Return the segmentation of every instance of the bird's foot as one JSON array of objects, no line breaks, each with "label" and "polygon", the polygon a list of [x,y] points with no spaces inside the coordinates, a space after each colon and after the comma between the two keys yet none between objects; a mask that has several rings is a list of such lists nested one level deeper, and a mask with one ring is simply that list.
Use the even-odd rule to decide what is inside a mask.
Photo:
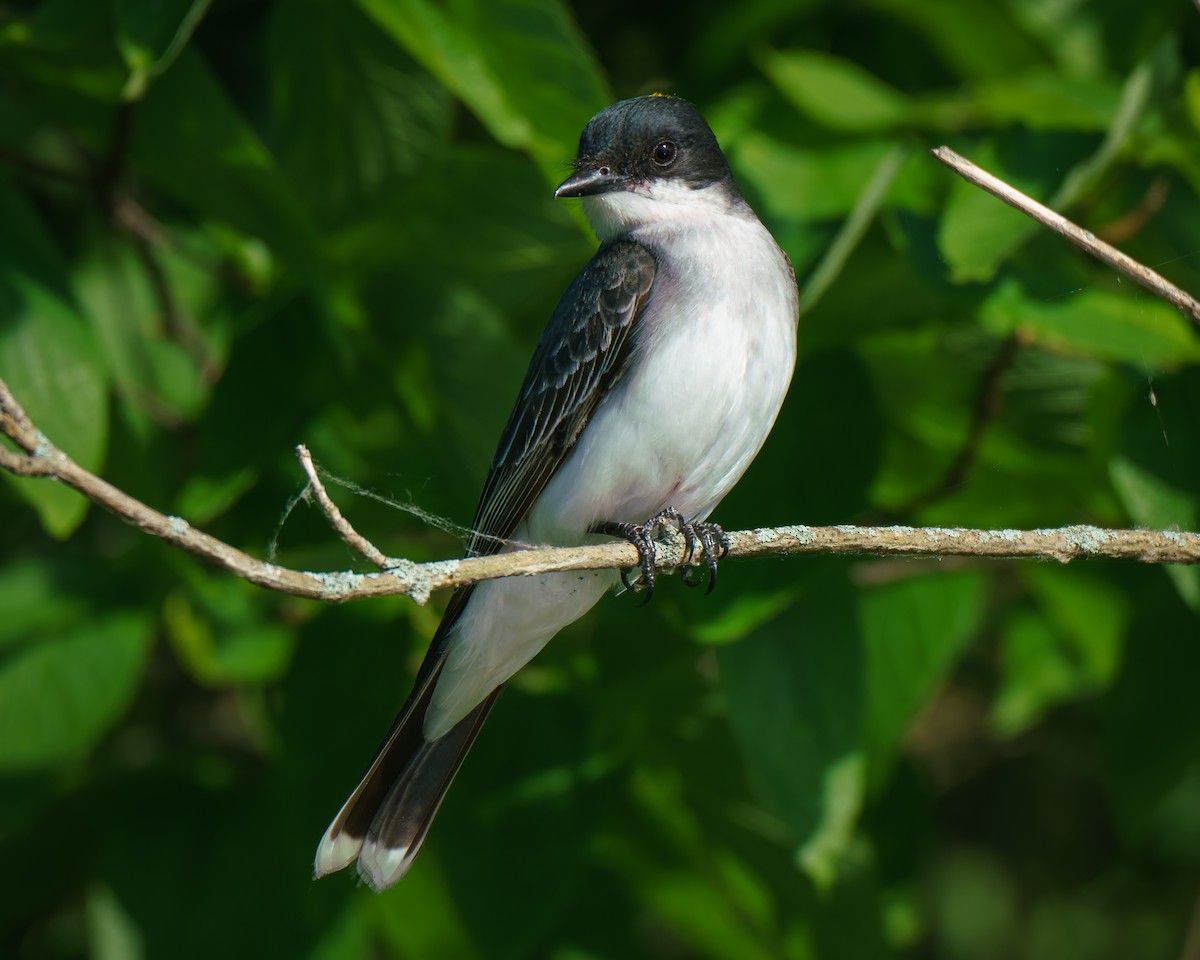
[{"label": "bird's foot", "polygon": [[[703,547],[705,564],[708,574],[708,584],[705,590],[705,595],[711,594],[716,585],[718,569],[718,562],[727,556],[731,545],[730,538],[719,524],[707,521],[696,521],[689,524],[696,542]],[[690,567],[685,566],[680,577],[687,587],[698,587],[704,580],[704,576],[694,576]],[[695,543],[690,543],[684,563],[693,554]]]},{"label": "bird's foot", "polygon": [[622,583],[628,589],[645,588],[646,597],[642,605],[648,603],[653,593],[656,577],[655,569],[657,560],[655,537],[667,523],[674,525],[686,542],[680,563],[686,567],[681,577],[686,585],[693,587],[703,582],[703,577],[694,577],[686,566],[695,554],[697,545],[703,548],[709,583],[706,594],[712,591],[716,581],[717,562],[729,552],[730,540],[719,525],[705,521],[688,521],[676,508],[668,507],[655,516],[640,524],[607,521],[592,527],[592,532],[622,537],[638,548],[640,576],[636,582],[630,579],[631,568],[620,571]]}]

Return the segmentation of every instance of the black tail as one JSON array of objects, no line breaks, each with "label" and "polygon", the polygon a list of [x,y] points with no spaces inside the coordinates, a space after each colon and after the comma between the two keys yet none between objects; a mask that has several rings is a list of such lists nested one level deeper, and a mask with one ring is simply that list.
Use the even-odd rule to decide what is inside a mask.
[{"label": "black tail", "polygon": [[316,878],[338,870],[357,860],[359,873],[376,891],[386,888],[400,879],[415,859],[446,793],[501,690],[496,689],[440,739],[429,741],[424,738],[424,722],[445,655],[442,639],[467,598],[456,596],[421,668],[414,689],[358,786],[346,801],[321,840],[313,866]]}]

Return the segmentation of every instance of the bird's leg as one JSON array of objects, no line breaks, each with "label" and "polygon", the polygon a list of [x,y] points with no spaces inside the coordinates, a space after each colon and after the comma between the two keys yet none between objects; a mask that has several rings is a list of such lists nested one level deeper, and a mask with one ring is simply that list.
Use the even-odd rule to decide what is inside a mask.
[{"label": "bird's leg", "polygon": [[[612,521],[605,521],[594,525],[590,532],[624,538],[638,549],[641,581],[646,586],[647,595],[642,605],[648,603],[654,589],[656,553],[652,537],[653,526],[649,523],[638,524]],[[626,589],[636,589],[636,582],[630,579],[631,568],[623,568],[620,572],[621,582]]]},{"label": "bird's leg", "polygon": [[[705,591],[706,596],[714,589],[717,579],[718,561],[726,558],[731,545],[730,538],[719,524],[706,521],[697,521],[689,524],[696,539],[704,549],[704,559],[708,574],[708,585]],[[682,581],[689,587],[697,586],[703,581],[704,577],[693,577],[690,568],[685,568],[681,575]]]},{"label": "bird's leg", "polygon": [[[685,540],[684,553],[680,561],[684,568],[681,578],[687,586],[697,586],[704,578],[693,578],[687,565],[694,555],[697,545],[703,546],[709,582],[706,594],[712,591],[716,580],[717,562],[727,554],[730,545],[729,538],[718,524],[703,521],[699,522],[688,521],[676,508],[668,507],[655,516],[640,524],[607,521],[594,526],[591,532],[622,537],[638,548],[641,580],[648,594],[642,604],[649,602],[655,583],[656,549],[653,536],[667,522],[673,523]],[[620,571],[622,583],[628,589],[635,589],[628,569]]]}]

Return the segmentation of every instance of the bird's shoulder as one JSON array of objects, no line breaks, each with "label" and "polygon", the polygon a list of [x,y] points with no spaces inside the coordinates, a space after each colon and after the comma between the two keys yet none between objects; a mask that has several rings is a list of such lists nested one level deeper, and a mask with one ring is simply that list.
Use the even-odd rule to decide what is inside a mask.
[{"label": "bird's shoulder", "polygon": [[540,339],[520,394],[518,407],[526,406],[535,395],[558,391],[587,371],[597,374],[611,367],[642,311],[653,284],[658,267],[657,257],[646,247],[632,240],[620,240],[604,244],[579,273],[560,300]]},{"label": "bird's shoulder", "polygon": [[494,552],[511,532],[571,449],[606,391],[624,374],[635,348],[637,320],[644,312],[657,268],[657,258],[644,246],[628,239],[605,243],[579,273],[558,304],[536,348],[515,405],[498,444],[479,505],[468,553]]}]

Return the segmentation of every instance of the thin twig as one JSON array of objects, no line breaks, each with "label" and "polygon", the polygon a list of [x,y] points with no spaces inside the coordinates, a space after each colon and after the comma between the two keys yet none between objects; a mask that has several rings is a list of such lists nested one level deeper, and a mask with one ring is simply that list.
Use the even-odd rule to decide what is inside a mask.
[{"label": "thin twig", "polygon": [[309,480],[309,492],[316,497],[317,501],[330,524],[346,544],[376,566],[386,569],[394,564],[385,555],[366,538],[356,531],[327,494],[307,446],[302,443],[296,447],[296,455]]},{"label": "thin twig", "polygon": [[945,145],[931,151],[934,156],[969,182],[981,188],[1065,237],[1093,256],[1130,277],[1159,297],[1169,302],[1200,328],[1200,302],[1160,275],[1051,209],[1038,202],[974,164]]},{"label": "thin twig", "polygon": [[[488,579],[558,572],[629,568],[638,562],[637,550],[631,544],[617,541],[578,547],[551,547],[512,551],[490,556],[419,564],[404,560],[389,560],[387,569],[379,573],[297,571],[263,561],[192,527],[186,520],[156,511],[79,466],[39,432],[0,379],[0,430],[17,444],[24,454],[0,446],[0,467],[20,476],[49,477],[65,484],[132,525],[214,563],[257,585],[299,596],[335,602],[364,597],[401,594],[423,604],[434,590],[458,587]],[[1104,557],[1152,563],[1200,564],[1200,534],[1170,531],[1112,530],[1086,526],[1024,531],[935,528],[792,525],[730,533],[729,557],[777,556],[799,554],[847,554],[920,557],[968,556],[994,558],[1044,558],[1066,563],[1075,558]],[[671,535],[659,550],[659,570],[677,569],[683,558],[682,537]]]}]

